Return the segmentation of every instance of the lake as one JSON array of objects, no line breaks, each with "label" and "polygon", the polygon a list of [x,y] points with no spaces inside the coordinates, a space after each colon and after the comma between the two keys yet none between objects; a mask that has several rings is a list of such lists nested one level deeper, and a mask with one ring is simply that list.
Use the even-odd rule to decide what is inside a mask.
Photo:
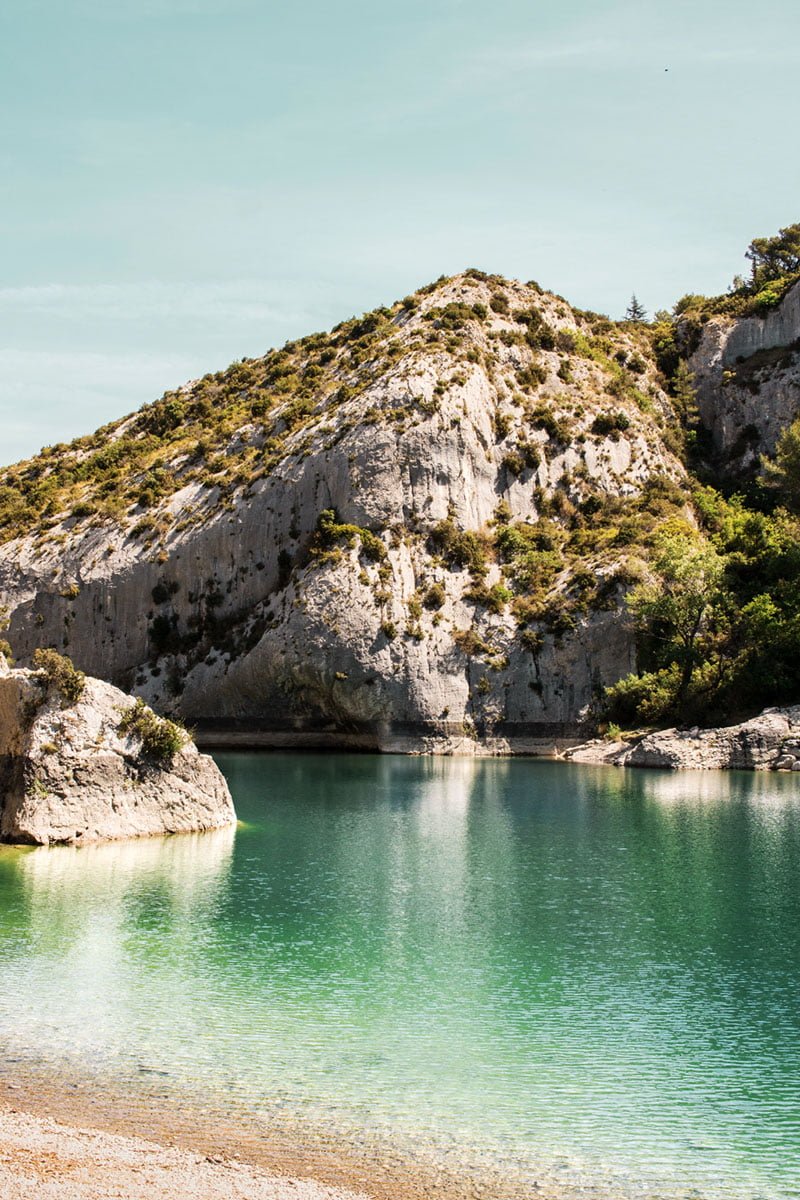
[{"label": "lake", "polygon": [[515,1180],[521,1196],[538,1184],[573,1196],[779,1198],[800,1196],[800,780],[774,774],[637,772],[523,760],[441,759],[295,753],[215,755],[228,780],[242,824],[236,831],[92,847],[0,850],[0,1065],[5,1078],[37,1072],[146,1095],[154,1087],[199,1111],[238,1112],[277,1127],[320,1130],[345,1143],[391,1147],[394,1154]]}]

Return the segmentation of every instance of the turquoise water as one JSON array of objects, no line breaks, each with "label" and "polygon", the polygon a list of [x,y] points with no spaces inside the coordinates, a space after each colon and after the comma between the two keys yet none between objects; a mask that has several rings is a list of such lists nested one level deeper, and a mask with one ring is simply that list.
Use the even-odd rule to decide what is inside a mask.
[{"label": "turquoise water", "polygon": [[560,1181],[581,1195],[780,1198],[800,1195],[800,787],[787,775],[637,773],[526,761],[239,753],[218,755],[244,824],[235,832],[114,845],[0,852],[0,1056],[42,1056],[54,1065],[133,1080],[161,1073],[171,1086],[231,1100],[259,1114],[287,1113],[299,1121],[326,1122],[346,1136],[390,1135],[396,1144],[508,1168],[531,1180]]}]

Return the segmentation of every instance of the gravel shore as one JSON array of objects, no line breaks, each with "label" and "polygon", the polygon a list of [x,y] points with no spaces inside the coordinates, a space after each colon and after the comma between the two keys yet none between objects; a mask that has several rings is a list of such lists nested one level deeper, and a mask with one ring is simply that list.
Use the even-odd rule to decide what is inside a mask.
[{"label": "gravel shore", "polygon": [[64,1125],[47,1117],[35,1116],[4,1106],[0,1108],[0,1195],[5,1200],[195,1200],[368,1200],[364,1194],[335,1188],[307,1179],[296,1179],[270,1174],[260,1167],[217,1156],[205,1156],[183,1149],[165,1147],[142,1139]]}]

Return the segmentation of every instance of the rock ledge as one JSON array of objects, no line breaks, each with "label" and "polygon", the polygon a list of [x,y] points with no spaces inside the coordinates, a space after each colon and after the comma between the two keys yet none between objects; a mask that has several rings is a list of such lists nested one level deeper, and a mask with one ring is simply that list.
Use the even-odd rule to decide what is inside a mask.
[{"label": "rock ledge", "polygon": [[565,756],[569,761],[667,769],[735,769],[800,771],[800,705],[790,707],[765,709],[760,715],[740,724],[727,727],[681,730],[674,728],[651,733],[637,741],[611,743],[598,739],[566,751]]}]

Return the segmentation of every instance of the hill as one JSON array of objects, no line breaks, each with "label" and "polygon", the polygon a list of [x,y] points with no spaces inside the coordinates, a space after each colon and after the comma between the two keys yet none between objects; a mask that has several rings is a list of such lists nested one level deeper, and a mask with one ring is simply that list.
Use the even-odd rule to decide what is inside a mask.
[{"label": "hill", "polygon": [[[596,719],[606,690],[634,669],[643,647],[624,596],[648,577],[666,527],[708,540],[722,510],[699,485],[691,459],[699,422],[679,368],[689,360],[700,378],[712,330],[750,318],[710,315],[692,340],[677,323],[668,329],[581,312],[537,286],[470,271],[421,289],[404,300],[181,387],[129,417],[7,470],[0,480],[0,600],[10,613],[9,641],[23,662],[42,644],[69,654],[81,669],[136,691],[157,707],[203,727],[286,740],[332,741],[399,749],[484,747],[525,749],[581,732]],[[721,408],[707,399],[714,382],[698,387],[700,429],[712,439]],[[799,407],[792,382],[781,422]],[[759,429],[747,446],[774,449]],[[759,371],[784,370],[793,350],[779,364],[765,360]],[[796,302],[791,289],[776,310]]]}]

